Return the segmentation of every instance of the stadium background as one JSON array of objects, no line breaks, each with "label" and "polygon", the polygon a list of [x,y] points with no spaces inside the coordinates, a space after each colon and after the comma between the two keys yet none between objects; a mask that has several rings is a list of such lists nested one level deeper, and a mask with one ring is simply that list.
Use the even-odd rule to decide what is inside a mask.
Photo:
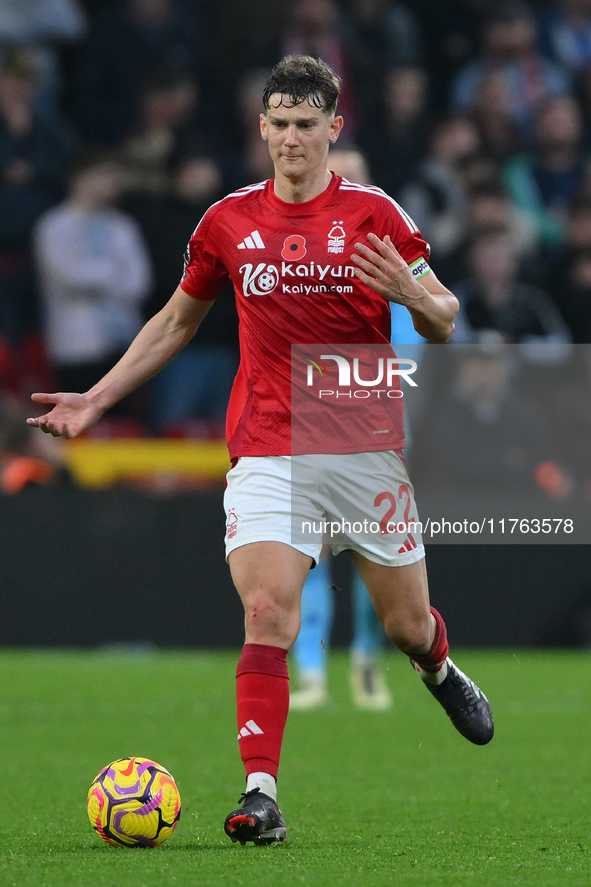
[{"label": "stadium background", "polygon": [[[107,164],[120,170],[122,186],[116,203],[139,227],[149,258],[149,278],[138,304],[145,317],[157,309],[179,281],[183,246],[205,207],[224,192],[270,174],[256,130],[260,84],[270,65],[286,51],[303,50],[326,58],[344,77],[345,143],[363,150],[373,179],[410,209],[433,246],[433,270],[468,302],[478,282],[476,246],[509,234],[517,259],[508,283],[531,305],[539,344],[566,346],[584,362],[591,333],[591,88],[591,11],[588,3],[490,3],[484,0],[390,2],[151,0],[115,2],[40,0],[28,17],[0,11],[0,468],[2,472],[0,560],[5,596],[1,645],[96,645],[237,646],[241,640],[241,614],[223,557],[222,476],[227,465],[220,420],[228,387],[218,385],[210,398],[173,418],[162,415],[163,390],[155,383],[119,406],[86,440],[47,450],[23,429],[31,390],[53,390],[63,368],[49,340],[37,238],[39,220],[65,199],[72,164]],[[475,646],[588,645],[591,640],[591,599],[587,545],[431,545],[428,558],[435,603],[442,602],[455,643]],[[590,522],[591,494],[587,434],[591,429],[585,376],[578,377],[584,393],[572,406],[576,447],[557,458],[553,447],[524,463],[519,480],[525,495],[545,495],[548,505],[560,499],[582,523]],[[206,382],[225,377],[236,358],[236,321],[228,298],[210,316],[192,353]],[[528,337],[469,311],[463,344],[526,342]],[[334,642],[345,645],[350,631],[347,563],[339,558],[335,580],[340,589]],[[183,371],[168,377],[167,388],[186,400]],[[428,403],[416,428],[416,447],[433,414]],[[431,508],[445,507],[445,491],[435,491]],[[100,363],[95,354],[76,368],[82,373]],[[550,479],[534,470],[547,462],[555,467]],[[556,363],[547,364],[547,376],[562,381]],[[419,464],[417,479],[419,505],[431,491],[421,491]],[[473,461],[468,440],[459,462]],[[501,29],[504,48],[489,42]],[[476,499],[481,487],[463,478]]]}]

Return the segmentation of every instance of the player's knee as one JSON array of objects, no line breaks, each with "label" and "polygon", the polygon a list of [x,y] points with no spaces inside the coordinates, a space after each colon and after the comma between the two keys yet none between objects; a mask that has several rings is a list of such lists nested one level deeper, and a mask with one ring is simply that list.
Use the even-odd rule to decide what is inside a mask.
[{"label": "player's knee", "polygon": [[394,616],[386,620],[385,626],[386,632],[393,643],[403,652],[409,655],[423,653],[429,650],[432,642],[433,627],[430,618],[400,619]]},{"label": "player's knee", "polygon": [[264,595],[257,595],[244,603],[246,621],[253,627],[261,627],[267,630],[281,625],[283,608],[271,597]]},{"label": "player's knee", "polygon": [[244,602],[246,634],[250,641],[256,643],[271,643],[289,650],[296,640],[298,629],[298,620],[297,613],[292,613],[291,610],[273,596],[259,594]]}]

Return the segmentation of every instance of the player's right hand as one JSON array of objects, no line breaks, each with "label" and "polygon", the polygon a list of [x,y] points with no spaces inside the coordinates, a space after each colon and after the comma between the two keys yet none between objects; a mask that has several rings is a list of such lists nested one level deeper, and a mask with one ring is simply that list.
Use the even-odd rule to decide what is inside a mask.
[{"label": "player's right hand", "polygon": [[31,399],[38,403],[54,405],[53,409],[44,415],[26,420],[28,425],[40,428],[44,433],[48,433],[55,437],[62,436],[69,440],[76,437],[94,425],[102,415],[102,411],[97,407],[83,394],[58,392],[53,394],[41,393],[35,393],[31,395]]}]

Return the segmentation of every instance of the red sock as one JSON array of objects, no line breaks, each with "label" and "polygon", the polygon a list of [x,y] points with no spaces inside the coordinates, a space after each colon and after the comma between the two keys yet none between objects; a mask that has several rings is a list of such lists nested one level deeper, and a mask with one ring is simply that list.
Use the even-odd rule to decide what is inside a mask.
[{"label": "red sock", "polygon": [[442,617],[436,609],[431,606],[430,610],[436,621],[436,627],[435,634],[432,645],[427,653],[417,655],[413,654],[410,658],[413,663],[419,665],[425,672],[432,673],[437,673],[448,656],[449,648],[447,637],[446,627]]},{"label": "red sock", "polygon": [[259,644],[246,643],[243,648],[236,675],[238,735],[240,753],[247,775],[259,771],[268,773],[277,778],[283,734],[289,707],[289,678],[287,662],[287,651],[278,647]]}]

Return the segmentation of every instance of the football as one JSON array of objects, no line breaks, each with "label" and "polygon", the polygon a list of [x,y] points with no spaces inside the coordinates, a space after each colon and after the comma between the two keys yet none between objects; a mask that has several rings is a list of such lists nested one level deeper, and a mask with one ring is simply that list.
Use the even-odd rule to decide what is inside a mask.
[{"label": "football", "polygon": [[149,759],[138,757],[129,757],[114,761],[99,772],[89,789],[87,800],[87,808],[91,825],[108,844],[127,847],[155,847],[167,839],[177,826],[181,812],[181,802],[179,790],[172,776],[164,767]]}]

